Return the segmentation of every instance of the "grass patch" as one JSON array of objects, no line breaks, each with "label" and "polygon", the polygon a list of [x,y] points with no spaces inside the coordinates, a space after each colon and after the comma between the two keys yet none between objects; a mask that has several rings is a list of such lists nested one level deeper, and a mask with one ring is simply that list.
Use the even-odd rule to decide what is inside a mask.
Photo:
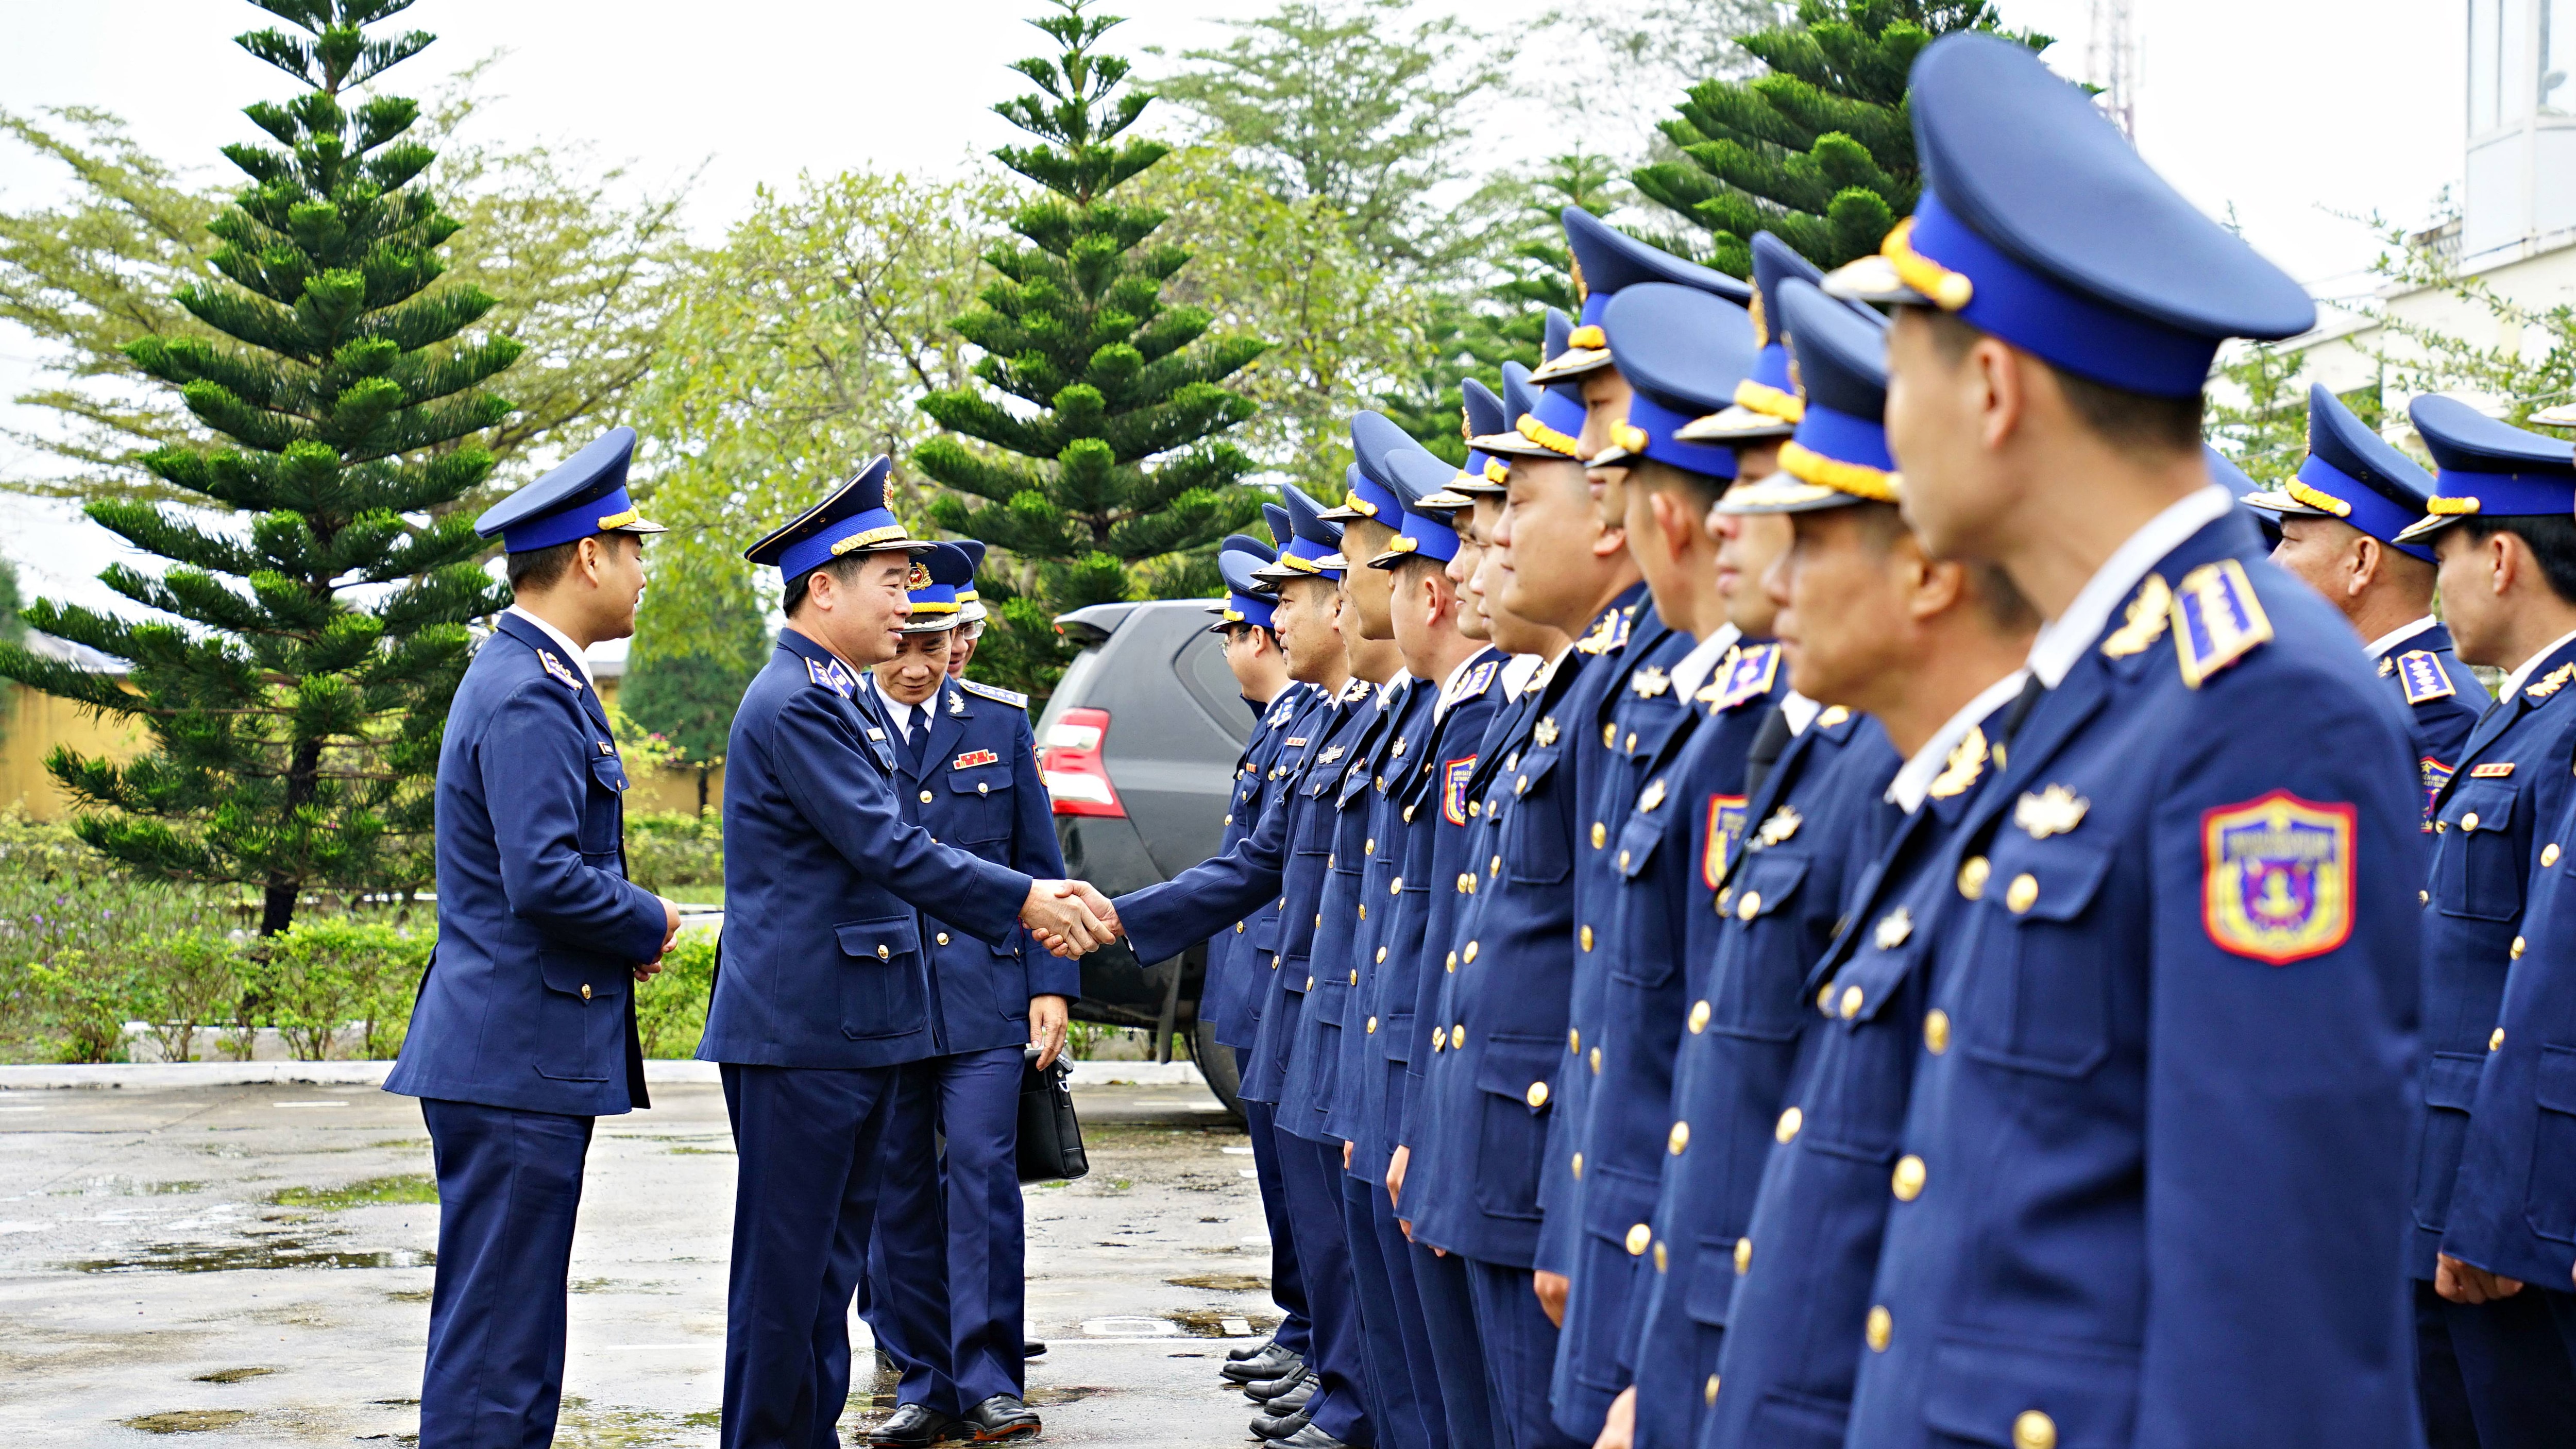
[{"label": "grass patch", "polygon": [[403,1174],[364,1180],[336,1188],[289,1187],[272,1195],[269,1201],[277,1206],[309,1208],[331,1211],[373,1204],[434,1204],[439,1200],[435,1180],[427,1174]]}]

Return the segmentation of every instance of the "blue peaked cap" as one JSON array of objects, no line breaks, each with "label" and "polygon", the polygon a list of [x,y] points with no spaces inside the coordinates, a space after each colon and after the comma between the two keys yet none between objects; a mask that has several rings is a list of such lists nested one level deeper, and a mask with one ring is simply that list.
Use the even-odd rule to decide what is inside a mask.
[{"label": "blue peaked cap", "polygon": [[474,530],[480,537],[502,536],[506,553],[528,552],[568,543],[603,532],[660,533],[667,529],[640,517],[626,488],[629,467],[638,436],[633,428],[617,426],[548,473],[489,508],[475,521]]},{"label": "blue peaked cap", "polygon": [[1265,523],[1276,546],[1283,548],[1292,540],[1293,531],[1289,515],[1284,507],[1276,504],[1264,503],[1261,507]]},{"label": "blue peaked cap", "polygon": [[2309,397],[2309,454],[2294,477],[2273,490],[2242,495],[2249,507],[2278,516],[2333,517],[2409,555],[2430,562],[2433,556],[2428,545],[2395,540],[2425,515],[2435,482],[2423,469],[2377,435],[2321,384],[2312,384]]},{"label": "blue peaked cap", "polygon": [[1891,231],[1879,252],[1834,274],[1834,290],[1869,300],[1934,305],[2071,373],[2129,392],[2177,398],[2199,394],[2221,340],[2234,337],[2278,340],[2314,326],[2315,305],[2294,280],[2172,190],[2085,95],[2016,43],[1983,33],[1953,33],[1926,46],[1912,66],[1910,104],[1924,186],[1915,214]]},{"label": "blue peaked cap", "polygon": [[[1481,381],[1470,378],[1461,382],[1463,434],[1469,446],[1465,461],[1442,493],[1426,503],[1433,508],[1454,510],[1472,505],[1474,495],[1503,492],[1506,465],[1474,444],[1477,439],[1507,430],[1513,421],[1504,399]],[[1508,370],[1519,365],[1506,363],[1506,383],[1508,387]]]},{"label": "blue peaked cap", "polygon": [[1731,479],[1737,475],[1737,457],[1729,447],[1680,440],[1674,435],[1689,423],[1727,405],[1756,364],[1759,349],[1747,310],[1714,294],[1666,283],[1643,283],[1622,290],[1605,311],[1603,325],[1633,393],[1625,420],[1612,429],[1611,445],[1589,461],[1600,464],[1635,455],[1712,477]]},{"label": "blue peaked cap", "polygon": [[1276,582],[1303,577],[1318,577],[1338,582],[1344,566],[1338,555],[1341,527],[1322,517],[1323,507],[1292,484],[1282,483],[1280,487],[1290,524],[1290,535],[1273,564],[1258,571],[1257,577]]},{"label": "blue peaked cap", "polygon": [[838,557],[855,552],[904,551],[923,554],[936,548],[935,542],[912,538],[884,503],[885,486],[891,476],[891,460],[879,454],[819,502],[745,551],[744,557],[756,565],[777,567],[790,583]]},{"label": "blue peaked cap", "polygon": [[1779,289],[1779,321],[1787,330],[1805,402],[1794,436],[1781,446],[1779,473],[1730,492],[1722,506],[1739,514],[1804,512],[1862,502],[1899,503],[1900,483],[1883,427],[1887,381],[1885,328],[1803,280],[1790,278]]},{"label": "blue peaked cap", "polygon": [[1385,550],[1366,562],[1371,568],[1392,569],[1406,558],[1418,556],[1446,563],[1458,554],[1458,535],[1446,521],[1426,516],[1426,500],[1439,494],[1455,476],[1456,469],[1418,445],[1395,453],[1385,461],[1404,505],[1396,536]]},{"label": "blue peaked cap", "polygon": [[1274,601],[1255,572],[1275,557],[1273,551],[1246,537],[1230,536],[1219,550],[1218,566],[1228,591],[1211,632],[1220,632],[1234,624],[1247,624],[1270,629]]},{"label": "blue peaked cap", "polygon": [[900,632],[923,633],[950,629],[962,622],[963,607],[973,599],[974,564],[967,552],[954,541],[939,541],[914,560],[907,578],[909,614]]},{"label": "blue peaked cap", "polygon": [[1352,470],[1349,493],[1342,508],[1325,510],[1323,518],[1342,522],[1362,518],[1396,528],[1402,502],[1392,485],[1387,459],[1393,449],[1420,446],[1407,432],[1379,413],[1364,410],[1353,414],[1347,422],[1357,463]]},{"label": "blue peaked cap", "polygon": [[1615,347],[1600,325],[1612,297],[1628,287],[1652,283],[1687,286],[1742,305],[1753,295],[1747,283],[1689,261],[1616,230],[1579,207],[1568,206],[1559,213],[1573,257],[1576,283],[1583,300],[1581,314],[1564,353],[1553,352],[1535,375],[1543,383],[1580,375],[1611,363]]},{"label": "blue peaked cap", "polygon": [[[1496,457],[1573,458],[1586,411],[1576,386],[1545,387],[1536,382],[1536,374],[1507,361],[1504,365],[1504,400],[1511,422],[1491,435],[1469,439],[1472,447]],[[1562,355],[1560,324],[1571,330],[1563,312],[1549,309],[1549,345],[1560,349],[1550,356]]]},{"label": "blue peaked cap", "polygon": [[2401,542],[2424,538],[2472,514],[2492,517],[2567,514],[2576,509],[2576,445],[2516,428],[2486,416],[2457,398],[2435,395],[2416,398],[2409,407],[2410,418],[2437,466],[2436,493],[2427,501],[2427,516],[2400,534]]}]

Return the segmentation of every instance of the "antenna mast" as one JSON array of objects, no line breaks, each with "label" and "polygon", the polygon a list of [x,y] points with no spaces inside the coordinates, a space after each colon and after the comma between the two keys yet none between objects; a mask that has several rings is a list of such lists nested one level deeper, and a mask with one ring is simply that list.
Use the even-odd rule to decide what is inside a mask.
[{"label": "antenna mast", "polygon": [[2135,140],[2134,94],[2138,83],[2138,59],[2131,33],[2132,0],[2091,0],[2089,37],[2086,54],[2086,80],[2101,89],[2095,102],[2131,141]]}]

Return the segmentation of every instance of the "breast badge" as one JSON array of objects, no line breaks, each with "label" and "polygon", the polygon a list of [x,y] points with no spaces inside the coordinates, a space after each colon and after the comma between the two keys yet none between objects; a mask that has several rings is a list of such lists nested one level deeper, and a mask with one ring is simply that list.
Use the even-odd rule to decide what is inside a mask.
[{"label": "breast badge", "polygon": [[2252,801],[2210,810],[2204,816],[2204,921],[2211,940],[2225,951],[2280,966],[2335,950],[2349,937],[2354,919],[2353,864],[2356,812],[2352,805],[2310,803],[2281,790]]}]

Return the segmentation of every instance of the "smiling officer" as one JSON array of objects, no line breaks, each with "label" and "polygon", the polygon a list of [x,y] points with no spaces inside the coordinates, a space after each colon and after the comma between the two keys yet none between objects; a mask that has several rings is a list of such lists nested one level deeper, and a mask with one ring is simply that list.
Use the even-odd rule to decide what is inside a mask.
[{"label": "smiling officer", "polygon": [[636,433],[618,427],[477,519],[479,536],[502,536],[514,601],[466,669],[443,733],[435,795],[439,945],[386,1090],[421,1098],[441,1195],[438,1255],[422,1395],[421,1442],[441,1449],[547,1443],[556,1421],[564,1355],[566,1274],[593,1118],[647,1105],[630,983],[651,974],[679,926],[677,907],[625,879],[621,796],[629,783],[584,657],[593,642],[629,637],[644,583],[643,536],[664,530],[639,516],[624,487]]}]

